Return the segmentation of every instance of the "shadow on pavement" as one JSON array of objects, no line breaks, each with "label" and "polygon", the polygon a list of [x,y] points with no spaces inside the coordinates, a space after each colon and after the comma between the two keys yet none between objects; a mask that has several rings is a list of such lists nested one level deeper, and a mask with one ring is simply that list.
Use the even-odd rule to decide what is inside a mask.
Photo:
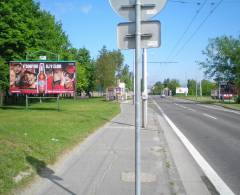
[{"label": "shadow on pavement", "polygon": [[114,120],[108,122],[116,124],[118,124],[126,126],[134,126],[136,125],[125,123],[120,122],[116,121],[112,121]]},{"label": "shadow on pavement", "polygon": [[73,192],[68,189],[56,181],[60,181],[63,180],[63,179],[57,176],[53,170],[47,167],[45,162],[37,159],[31,156],[27,156],[26,159],[27,161],[37,173],[40,177],[45,178],[47,179],[61,188],[67,192],[72,195],[76,195],[77,194]]}]

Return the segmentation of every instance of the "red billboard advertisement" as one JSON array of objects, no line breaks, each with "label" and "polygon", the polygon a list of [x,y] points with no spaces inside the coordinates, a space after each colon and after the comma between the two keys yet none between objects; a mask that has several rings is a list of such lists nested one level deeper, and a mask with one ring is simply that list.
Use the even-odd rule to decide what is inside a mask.
[{"label": "red billboard advertisement", "polygon": [[10,93],[29,94],[51,94],[72,93],[75,91],[76,73],[76,69],[75,62],[71,62],[67,61],[57,62],[52,61],[44,62],[30,61],[28,62],[14,61],[10,63]]}]

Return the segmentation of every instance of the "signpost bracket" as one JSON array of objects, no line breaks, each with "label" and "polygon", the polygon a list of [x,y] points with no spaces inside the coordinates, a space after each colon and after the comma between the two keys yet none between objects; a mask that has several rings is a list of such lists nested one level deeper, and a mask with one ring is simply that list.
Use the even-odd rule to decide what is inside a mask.
[{"label": "signpost bracket", "polygon": [[[156,7],[156,4],[142,4],[141,7],[143,9],[152,9]],[[130,4],[132,5],[122,5],[120,9],[124,10],[127,9],[135,9],[136,5],[134,4]]]}]

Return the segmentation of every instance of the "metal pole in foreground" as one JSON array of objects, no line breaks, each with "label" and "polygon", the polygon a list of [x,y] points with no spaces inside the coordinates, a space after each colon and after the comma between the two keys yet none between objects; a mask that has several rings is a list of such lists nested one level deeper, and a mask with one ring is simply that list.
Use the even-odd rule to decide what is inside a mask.
[{"label": "metal pole in foreground", "polygon": [[141,74],[140,70],[141,64],[141,0],[136,0],[136,40],[135,61],[135,195],[141,195],[141,160],[140,153],[141,155],[140,149],[140,145],[141,139],[140,135],[141,131],[141,79]]},{"label": "metal pole in foreground", "polygon": [[143,58],[142,60],[143,66],[142,70],[143,84],[142,102],[142,125],[145,129],[147,126],[147,118],[148,120],[147,113],[147,105],[148,101],[147,86],[147,50],[145,47],[143,50]]},{"label": "metal pole in foreground", "polygon": [[[135,104],[135,60],[136,62],[135,57],[136,57],[134,52],[133,61],[133,104]],[[135,50],[134,49],[134,51],[135,51]]]}]

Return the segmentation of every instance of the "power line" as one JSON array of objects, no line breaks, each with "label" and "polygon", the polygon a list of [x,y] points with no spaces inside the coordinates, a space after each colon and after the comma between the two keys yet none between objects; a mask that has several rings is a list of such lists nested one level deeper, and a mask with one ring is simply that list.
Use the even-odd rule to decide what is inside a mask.
[{"label": "power line", "polygon": [[156,62],[152,61],[146,63],[157,64],[167,64],[178,63],[180,62],[174,61],[161,61],[157,62],[156,60]]},{"label": "power line", "polygon": [[198,2],[194,1],[196,2],[192,1],[180,0],[171,0],[168,2],[175,3],[188,4],[196,4],[200,5],[201,3],[201,1],[196,1]]},{"label": "power line", "polygon": [[197,11],[195,15],[193,17],[185,30],[178,40],[173,48],[170,53],[170,54],[167,59],[169,59],[177,48],[177,47],[184,37],[189,30],[195,20],[203,8],[204,6],[207,2],[207,0],[205,0],[201,6]]},{"label": "power line", "polygon": [[190,37],[184,44],[175,54],[174,57],[175,55],[175,57],[179,55],[179,54],[192,39],[197,33],[203,25],[208,19],[216,10],[221,4],[223,1],[224,0],[220,0],[218,3],[209,13],[200,24],[195,30]]}]

